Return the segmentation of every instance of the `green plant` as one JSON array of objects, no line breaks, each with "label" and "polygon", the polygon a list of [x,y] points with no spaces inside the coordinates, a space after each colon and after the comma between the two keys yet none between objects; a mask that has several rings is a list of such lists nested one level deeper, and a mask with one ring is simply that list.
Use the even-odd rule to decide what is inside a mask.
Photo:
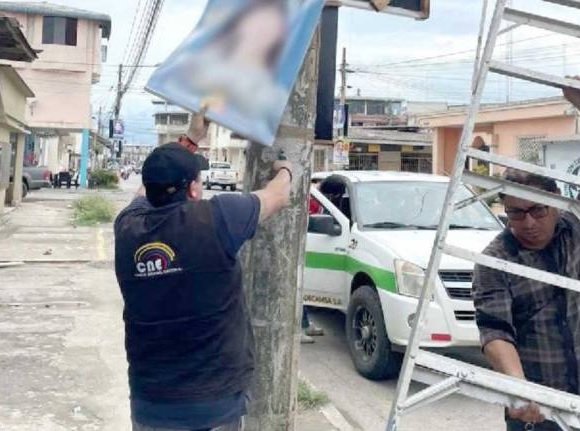
[{"label": "green plant", "polygon": [[118,176],[116,172],[112,170],[98,169],[94,169],[89,175],[88,180],[91,188],[117,188],[119,180]]},{"label": "green plant", "polygon": [[107,223],[112,221],[115,213],[115,209],[113,203],[109,200],[101,196],[86,196],[75,201],[73,205],[74,211],[74,222],[78,225],[89,226],[101,223]]},{"label": "green plant", "polygon": [[299,379],[298,386],[298,399],[299,405],[301,409],[306,410],[315,409],[323,406],[329,402],[328,396],[324,393],[316,390],[307,383]]}]

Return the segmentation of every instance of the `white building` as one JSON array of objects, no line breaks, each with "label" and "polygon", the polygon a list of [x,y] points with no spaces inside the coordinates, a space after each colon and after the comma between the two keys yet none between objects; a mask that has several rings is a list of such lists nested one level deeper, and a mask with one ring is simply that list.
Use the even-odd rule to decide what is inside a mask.
[{"label": "white building", "polygon": [[[243,180],[245,169],[245,151],[247,144],[246,140],[236,138],[231,131],[212,122],[209,128],[207,138],[200,142],[200,152],[211,161],[223,161],[231,163],[232,167],[237,170],[240,180]],[[188,130],[191,114],[179,107],[167,103],[163,101],[156,100],[152,102],[157,108],[155,115],[155,126],[158,134],[157,145],[162,145],[166,143],[177,141],[179,137]]]}]

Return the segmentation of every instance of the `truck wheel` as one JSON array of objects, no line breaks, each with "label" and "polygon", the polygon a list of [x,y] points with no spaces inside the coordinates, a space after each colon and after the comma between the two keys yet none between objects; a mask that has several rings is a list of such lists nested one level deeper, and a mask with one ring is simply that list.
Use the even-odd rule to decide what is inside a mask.
[{"label": "truck wheel", "polygon": [[235,192],[237,188],[237,186],[235,185],[231,185],[230,187],[230,191]]},{"label": "truck wheel", "polygon": [[208,182],[210,181],[206,182],[206,188],[207,190],[211,190],[211,184]]},{"label": "truck wheel", "polygon": [[26,182],[24,180],[22,183],[22,198],[24,199],[27,195],[29,191],[29,188]]},{"label": "truck wheel", "polygon": [[358,372],[363,376],[372,380],[377,380],[395,378],[400,370],[403,354],[393,351],[385,327],[384,319],[379,297],[375,290],[368,286],[362,286],[353,293],[348,307],[346,323],[346,335],[351,357]]},{"label": "truck wheel", "polygon": [[225,191],[227,188],[227,186],[223,186],[222,184],[221,189],[222,187],[222,191]]}]

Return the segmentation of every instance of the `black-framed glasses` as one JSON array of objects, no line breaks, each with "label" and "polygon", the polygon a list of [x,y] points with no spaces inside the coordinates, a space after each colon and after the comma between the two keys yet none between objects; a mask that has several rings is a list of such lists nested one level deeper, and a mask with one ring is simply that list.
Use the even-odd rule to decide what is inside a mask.
[{"label": "black-framed glasses", "polygon": [[513,208],[511,209],[506,209],[506,214],[509,220],[517,221],[521,221],[525,219],[527,213],[534,219],[538,219],[546,217],[549,213],[549,207],[542,205],[536,205],[526,210]]}]

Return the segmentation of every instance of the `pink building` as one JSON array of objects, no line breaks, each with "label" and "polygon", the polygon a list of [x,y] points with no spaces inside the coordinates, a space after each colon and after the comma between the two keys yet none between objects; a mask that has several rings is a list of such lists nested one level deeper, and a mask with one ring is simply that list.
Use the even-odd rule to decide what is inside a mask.
[{"label": "pink building", "polygon": [[[556,97],[506,104],[484,105],[477,117],[474,138],[472,145],[476,148],[534,163],[546,165],[555,165],[558,163],[550,161],[551,154],[561,153],[572,159],[580,158],[579,113],[573,106],[561,97]],[[419,120],[419,125],[433,130],[433,173],[447,175],[451,172],[466,115],[466,106],[422,116]],[[492,166],[489,174],[499,173],[499,167]],[[475,169],[474,161],[470,160],[468,168]],[[559,146],[564,146],[558,152],[554,151]]]},{"label": "pink building", "polygon": [[111,36],[111,18],[107,15],[49,3],[0,2],[0,13],[18,19],[24,34],[34,48],[41,51],[38,60],[32,64],[16,62],[11,63],[37,96],[28,102],[26,113],[27,122],[33,133],[26,146],[25,163],[33,163],[49,167],[54,173],[60,169],[80,169],[81,183],[85,184],[89,147],[89,133],[91,126],[91,88],[100,78],[103,55],[103,42]]}]

